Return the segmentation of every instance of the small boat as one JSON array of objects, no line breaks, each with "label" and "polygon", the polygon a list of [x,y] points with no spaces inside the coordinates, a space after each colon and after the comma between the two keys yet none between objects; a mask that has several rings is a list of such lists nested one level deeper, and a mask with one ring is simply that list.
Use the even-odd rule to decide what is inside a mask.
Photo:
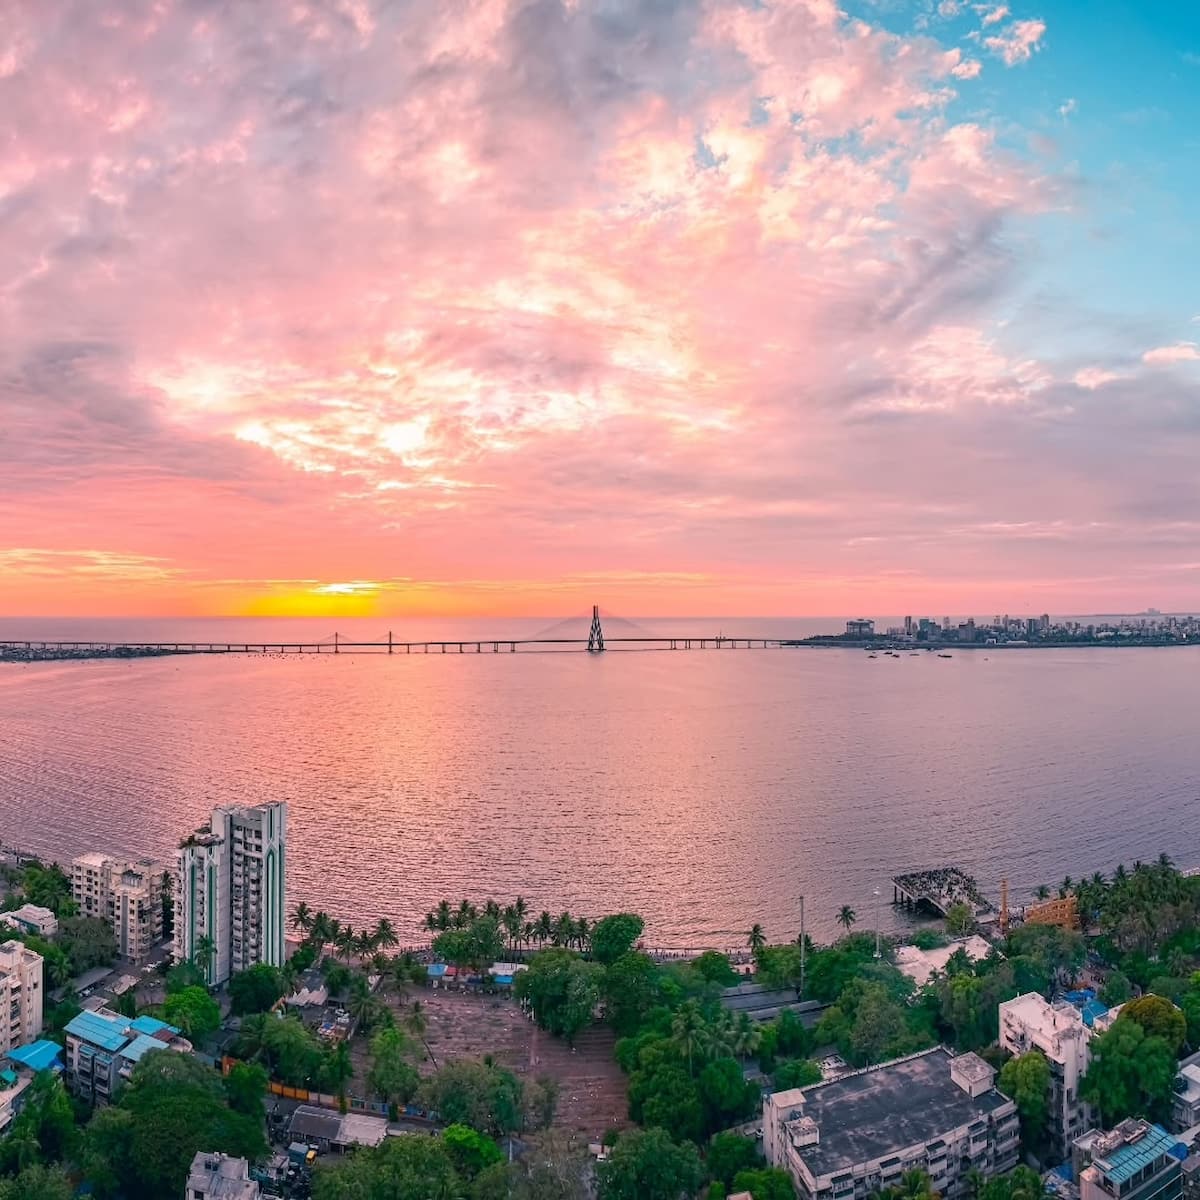
[{"label": "small boat", "polygon": [[943,653],[938,653],[937,657],[945,659],[949,659],[953,657],[952,655]]},{"label": "small boat", "polygon": [[877,658],[877,655],[873,653],[869,653],[866,657],[873,659]]}]

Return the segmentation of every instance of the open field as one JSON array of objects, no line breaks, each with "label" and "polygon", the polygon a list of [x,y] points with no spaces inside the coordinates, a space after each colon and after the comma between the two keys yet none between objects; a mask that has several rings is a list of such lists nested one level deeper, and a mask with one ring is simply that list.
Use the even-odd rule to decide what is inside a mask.
[{"label": "open field", "polygon": [[[596,1026],[583,1032],[574,1051],[560,1040],[536,1028],[512,998],[421,988],[403,1005],[388,999],[398,1025],[402,1026],[414,999],[419,999],[427,1021],[426,1040],[439,1065],[458,1059],[479,1059],[488,1054],[526,1080],[550,1075],[561,1086],[554,1128],[597,1138],[608,1128],[628,1126],[626,1080],[613,1058],[614,1037],[605,1026]],[[366,1073],[369,1067],[369,1050],[366,1040],[354,1040],[355,1083],[350,1090],[364,1095]],[[434,1065],[428,1061],[418,1064],[423,1075],[431,1073]]]}]

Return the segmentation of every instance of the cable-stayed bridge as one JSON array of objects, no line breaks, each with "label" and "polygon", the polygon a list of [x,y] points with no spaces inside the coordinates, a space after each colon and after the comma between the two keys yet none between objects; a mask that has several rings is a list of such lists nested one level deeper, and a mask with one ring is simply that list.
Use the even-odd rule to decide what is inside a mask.
[{"label": "cable-stayed bridge", "polygon": [[265,641],[228,640],[180,641],[96,641],[0,640],[0,659],[26,661],[96,657],[147,657],[190,654],[464,654],[575,651],[596,654],[612,651],[764,649],[798,645],[797,639],[765,635],[675,635],[645,630],[631,621],[602,612],[594,605],[590,618],[577,616],[556,623],[530,637],[477,637],[442,639],[398,638],[389,630],[364,640],[361,636],[348,638],[335,632],[319,640],[272,639]]}]

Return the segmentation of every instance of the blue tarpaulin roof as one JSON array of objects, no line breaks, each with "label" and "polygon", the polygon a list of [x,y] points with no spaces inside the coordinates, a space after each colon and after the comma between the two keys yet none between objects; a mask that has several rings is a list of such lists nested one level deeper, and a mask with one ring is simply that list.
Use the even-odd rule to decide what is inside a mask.
[{"label": "blue tarpaulin roof", "polygon": [[1081,1011],[1083,1020],[1086,1026],[1092,1027],[1096,1019],[1104,1016],[1108,1011],[1107,1007],[1099,1001],[1094,999],[1089,999],[1082,1004]]},{"label": "blue tarpaulin roof", "polygon": [[156,1018],[146,1015],[142,1015],[130,1021],[129,1028],[139,1034],[144,1034],[152,1036],[164,1030],[168,1031],[173,1035],[179,1034],[180,1030]]},{"label": "blue tarpaulin roof", "polygon": [[59,1057],[61,1049],[56,1043],[43,1039],[15,1049],[9,1052],[8,1058],[35,1071],[45,1070],[55,1065],[62,1066]]},{"label": "blue tarpaulin roof", "polygon": [[447,965],[443,963],[436,963],[427,965],[427,975],[435,978],[439,978],[445,975],[447,970]]},{"label": "blue tarpaulin roof", "polygon": [[125,1019],[115,1020],[85,1010],[72,1019],[65,1027],[66,1032],[77,1036],[89,1043],[109,1051],[119,1050],[129,1039],[125,1032],[126,1024]]}]

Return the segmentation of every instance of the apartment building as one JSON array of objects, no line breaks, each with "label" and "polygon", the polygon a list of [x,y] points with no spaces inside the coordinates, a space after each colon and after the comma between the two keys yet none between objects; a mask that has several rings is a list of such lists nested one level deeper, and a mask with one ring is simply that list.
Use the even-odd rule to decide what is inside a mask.
[{"label": "apartment building", "polygon": [[764,1152],[770,1165],[789,1171],[800,1200],[863,1200],[896,1183],[904,1172],[918,1167],[929,1174],[934,1189],[948,1200],[967,1196],[971,1171],[988,1177],[1010,1170],[1018,1161],[1019,1126],[1015,1104],[995,1089],[995,1071],[974,1053],[955,1056],[946,1047],[938,1047],[821,1084],[775,1093],[763,1099]]},{"label": "apartment building", "polygon": [[211,1153],[197,1152],[190,1167],[185,1194],[185,1200],[259,1200],[261,1192],[258,1184],[250,1178],[248,1161],[243,1158],[229,1156],[218,1152]]},{"label": "apartment building", "polygon": [[151,860],[128,861],[90,852],[73,859],[71,873],[72,893],[81,915],[103,919],[112,925],[120,954],[136,963],[145,958],[163,938],[163,896],[169,875],[167,867]]},{"label": "apartment building", "polygon": [[1093,1117],[1090,1107],[1079,1097],[1079,1087],[1091,1061],[1090,1044],[1093,1037],[1110,1026],[1119,1009],[1114,1008],[1088,1025],[1079,1009],[1065,1001],[1051,1003],[1038,993],[1028,993],[999,1004],[999,1041],[1003,1049],[1016,1056],[1034,1049],[1040,1050],[1049,1062],[1051,1077],[1051,1094],[1049,1108],[1049,1130],[1055,1148],[1063,1159],[1070,1157],[1073,1141],[1092,1125]]},{"label": "apartment building", "polygon": [[43,958],[16,939],[0,944],[0,1056],[37,1039],[43,1027]]},{"label": "apartment building", "polygon": [[128,1079],[137,1063],[148,1052],[165,1049],[184,1053],[192,1051],[192,1044],[181,1036],[180,1030],[155,1018],[144,1015],[131,1019],[104,1008],[80,1012],[65,1027],[66,1082],[74,1094],[95,1104],[109,1103],[119,1083]]},{"label": "apartment building", "polygon": [[222,985],[231,975],[261,962],[279,966],[286,960],[285,933],[287,805],[283,802],[271,802],[251,807],[223,806],[214,809],[210,824],[182,841],[177,858],[175,953],[177,961],[202,959],[210,985]]}]

